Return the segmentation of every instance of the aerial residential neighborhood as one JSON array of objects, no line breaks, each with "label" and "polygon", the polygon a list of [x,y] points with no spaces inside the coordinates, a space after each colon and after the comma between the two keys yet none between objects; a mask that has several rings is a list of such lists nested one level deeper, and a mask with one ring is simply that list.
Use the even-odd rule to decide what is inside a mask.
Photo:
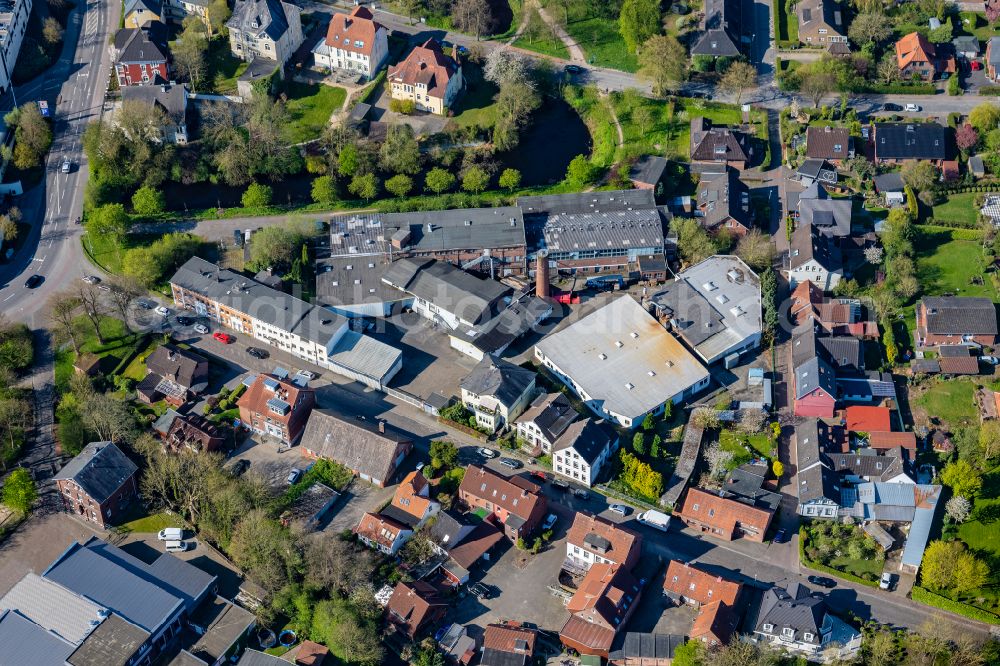
[{"label": "aerial residential neighborhood", "polygon": [[477,0],[131,0],[101,3],[7,0],[0,16],[0,666],[479,666],[984,665],[1000,663],[1000,63],[1000,2]]}]

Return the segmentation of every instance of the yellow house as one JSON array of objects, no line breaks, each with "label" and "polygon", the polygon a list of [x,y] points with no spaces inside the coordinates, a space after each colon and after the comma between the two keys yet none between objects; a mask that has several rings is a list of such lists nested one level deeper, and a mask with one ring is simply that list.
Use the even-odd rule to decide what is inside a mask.
[{"label": "yellow house", "polygon": [[430,37],[423,45],[415,47],[402,62],[388,68],[387,81],[390,87],[391,99],[410,100],[414,102],[416,110],[442,115],[451,107],[462,87],[462,73],[460,64],[443,53],[440,43]]},{"label": "yellow house", "polygon": [[162,2],[159,0],[127,0],[124,11],[125,20],[123,25],[127,28],[140,28],[154,21],[164,22]]}]

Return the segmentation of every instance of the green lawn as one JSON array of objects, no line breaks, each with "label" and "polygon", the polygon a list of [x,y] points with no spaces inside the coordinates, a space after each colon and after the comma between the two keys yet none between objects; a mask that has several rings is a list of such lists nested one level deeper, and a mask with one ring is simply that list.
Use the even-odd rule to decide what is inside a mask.
[{"label": "green lawn", "polygon": [[566,47],[542,19],[536,10],[532,9],[528,18],[528,25],[520,37],[513,42],[514,46],[557,58],[564,59],[569,59],[569,53]]},{"label": "green lawn", "polygon": [[[720,445],[723,450],[733,453],[733,458],[728,468],[732,469],[752,461],[754,451],[761,457],[770,459],[773,451],[773,444],[766,434],[760,434],[748,436],[724,428],[720,433]],[[747,450],[748,445],[752,451]]]},{"label": "green lawn", "polygon": [[974,400],[975,385],[970,381],[964,379],[936,380],[931,387],[916,400],[917,404],[925,409],[930,416],[936,417],[950,425],[953,430],[962,423],[973,424],[978,417],[978,412]]},{"label": "green lawn", "polygon": [[564,22],[566,31],[582,49],[589,63],[602,67],[606,67],[634,73],[638,67],[636,55],[628,51],[619,31],[618,20],[610,19],[591,15],[592,9],[586,2],[577,2],[570,5],[567,18],[561,5],[545,0],[543,4],[554,20]]},{"label": "green lawn", "polygon": [[[858,526],[822,521],[816,521],[803,525],[802,530],[806,537],[802,544],[802,553],[808,560],[869,581],[877,581],[884,567],[885,557],[880,547]],[[861,544],[861,552],[854,552],[855,558],[848,553]]]},{"label": "green lawn", "polygon": [[342,107],[346,98],[346,90],[338,87],[313,84],[305,84],[289,80],[283,87],[287,97],[287,108],[291,117],[287,132],[289,140],[293,143],[301,143],[320,138],[333,113]]},{"label": "green lawn", "polygon": [[147,515],[122,524],[119,529],[129,532],[144,533],[156,533],[165,528],[170,527],[185,527],[184,521],[177,514],[158,513],[150,515]]},{"label": "green lawn", "polygon": [[461,127],[475,127],[492,128],[496,122],[496,106],[494,98],[498,90],[494,84],[483,79],[481,69],[476,66],[465,66],[463,70],[463,76],[466,86],[466,92],[458,99],[456,114],[452,120]]},{"label": "green lawn", "polygon": [[609,109],[604,100],[600,98],[596,88],[592,86],[581,88],[577,86],[565,86],[564,91],[564,98],[572,106],[585,122],[591,135],[592,145],[590,160],[592,164],[604,168],[610,167],[615,160],[617,146],[617,135]]},{"label": "green lawn", "polygon": [[944,221],[959,224],[964,227],[975,228],[978,216],[978,210],[973,203],[977,193],[968,192],[950,195],[944,202],[932,208],[932,216],[935,221]]},{"label": "green lawn", "polygon": [[[126,333],[123,322],[110,316],[102,318],[100,325],[105,341],[103,345],[99,343],[92,326],[87,318],[82,315],[76,319],[76,326],[81,353],[92,353],[100,357],[113,356],[120,360],[132,354],[135,346],[142,339],[141,335]],[[76,357],[72,344],[68,344],[57,350],[55,360],[55,379],[57,387],[64,388],[74,372],[73,367]]]},{"label": "green lawn", "polygon": [[983,280],[983,284],[972,284],[972,278],[982,278],[984,267],[980,245],[977,241],[955,240],[952,230],[922,227],[915,245],[917,260],[917,271],[923,294],[931,295],[951,293],[957,296],[982,296],[997,301],[997,293],[990,279]]},{"label": "green lawn", "polygon": [[219,94],[226,94],[235,93],[237,89],[237,80],[247,68],[248,63],[233,56],[230,50],[230,43],[228,37],[220,35],[212,39],[209,44],[207,62],[208,60],[208,80],[211,92]]},{"label": "green lawn", "polygon": [[793,6],[790,7],[790,0],[773,0],[773,10],[776,14],[775,19],[775,24],[776,40],[781,41],[788,41],[796,43],[799,41],[798,32],[797,15]]},{"label": "green lawn", "polygon": [[[1000,35],[1000,24],[990,25],[984,13],[962,12],[960,15],[961,23],[954,21],[956,30],[956,34],[972,34],[981,42],[987,42],[991,37]],[[964,23],[968,19],[970,23]]]}]

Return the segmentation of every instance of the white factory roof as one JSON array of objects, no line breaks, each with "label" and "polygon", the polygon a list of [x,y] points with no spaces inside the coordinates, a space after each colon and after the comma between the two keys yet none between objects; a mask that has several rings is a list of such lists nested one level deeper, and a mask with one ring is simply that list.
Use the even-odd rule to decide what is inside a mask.
[{"label": "white factory roof", "polygon": [[694,356],[650,314],[629,295],[622,296],[566,327],[546,337],[536,345],[538,351],[574,381],[602,409],[631,418],[644,414],[707,378],[709,373]]},{"label": "white factory roof", "polygon": [[27,573],[0,601],[0,614],[5,610],[16,610],[24,616],[70,643],[79,645],[109,613],[106,609],[54,582],[41,577],[33,573]]}]

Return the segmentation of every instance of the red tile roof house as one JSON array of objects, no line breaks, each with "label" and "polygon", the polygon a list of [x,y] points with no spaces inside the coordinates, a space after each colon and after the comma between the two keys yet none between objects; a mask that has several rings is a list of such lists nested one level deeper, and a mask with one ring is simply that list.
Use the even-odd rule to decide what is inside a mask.
[{"label": "red tile roof house", "polygon": [[358,5],[349,14],[334,13],[329,23],[326,36],[320,40],[312,50],[315,66],[329,71],[340,70],[361,75],[370,79],[381,69],[388,55],[388,31],[386,27],[375,21],[372,12],[366,7]]},{"label": "red tile roof house", "polygon": [[149,84],[164,83],[170,81],[169,52],[166,42],[166,30],[164,25],[158,22],[153,22],[141,28],[123,28],[115,34],[112,49],[116,75],[120,87]]},{"label": "red tile roof house", "polygon": [[849,406],[845,411],[845,421],[846,429],[850,432],[887,432],[892,430],[890,410],[886,407],[872,406]]},{"label": "red tile roof house", "polygon": [[851,336],[866,339],[877,340],[880,336],[876,322],[864,319],[865,313],[860,300],[841,298],[826,298],[821,290],[808,279],[799,283],[791,294],[791,306],[789,312],[789,317],[795,327],[810,322],[818,323],[825,331],[836,336]]},{"label": "red tile roof house", "polygon": [[689,563],[671,560],[668,565],[663,587],[666,595],[677,603],[685,603],[696,606],[700,606],[714,602],[720,601],[731,607],[735,605],[742,590],[742,584],[730,581],[701,569]]},{"label": "red tile roof house", "polygon": [[479,666],[528,666],[534,662],[537,631],[523,626],[513,621],[503,623],[491,624],[486,627],[483,638],[482,655]]},{"label": "red tile roof house", "polygon": [[443,619],[449,607],[448,601],[435,586],[423,581],[415,581],[411,583],[401,582],[397,584],[387,605],[387,620],[396,629],[412,640],[431,626]]},{"label": "red tile roof house", "polygon": [[303,388],[273,375],[262,374],[257,377],[237,403],[241,421],[259,435],[273,438],[285,445],[294,445],[300,439],[315,402],[315,393],[311,389]]},{"label": "red tile roof house", "polygon": [[982,346],[995,346],[998,340],[998,328],[995,303],[986,298],[962,297],[927,297],[920,300],[916,309],[916,344],[918,348],[934,347],[943,345],[976,344]]},{"label": "red tile roof house", "polygon": [[642,540],[641,536],[604,518],[583,513],[577,512],[567,533],[566,546],[566,558],[562,567],[568,571],[583,573],[596,563],[608,563],[621,564],[630,570],[637,564],[641,553]]},{"label": "red tile roof house", "polygon": [[699,613],[692,625],[689,634],[690,640],[699,640],[711,647],[728,644],[736,631],[740,617],[731,606],[719,601],[714,601],[701,606]]},{"label": "red tile roof house", "polygon": [[197,453],[219,451],[223,449],[226,441],[223,431],[216,425],[204,417],[196,414],[179,415],[173,421],[163,441],[164,448],[174,452],[185,450]]},{"label": "red tile roof house", "polygon": [[95,442],[89,444],[57,473],[54,478],[65,508],[70,513],[95,524],[103,530],[117,523],[127,507],[138,497],[137,466],[112,442]]},{"label": "red tile roof house", "polygon": [[388,68],[387,81],[392,99],[413,100],[417,110],[444,115],[453,104],[462,87],[462,65],[443,53],[440,43],[431,37],[422,45],[413,48],[403,61]]},{"label": "red tile roof house", "polygon": [[461,483],[458,496],[461,503],[471,511],[485,510],[489,519],[495,521],[503,530],[508,539],[515,541],[519,538],[526,538],[534,532],[545,515],[546,499],[541,493],[541,487],[524,478],[517,476],[506,478],[486,468],[469,465]]},{"label": "red tile roof house", "polygon": [[417,470],[409,474],[397,488],[390,504],[377,513],[365,513],[354,531],[362,542],[389,555],[395,555],[405,542],[432,517],[440,511],[440,504],[429,499],[429,485],[425,477]]},{"label": "red tile roof house", "polygon": [[956,61],[953,55],[938,54],[934,45],[930,43],[925,36],[917,32],[913,32],[901,38],[896,44],[896,59],[901,78],[909,80],[916,74],[923,81],[932,81],[940,76],[945,78],[956,72]]},{"label": "red tile roof house", "polygon": [[681,510],[677,515],[687,526],[720,539],[731,540],[740,537],[753,541],[762,542],[773,517],[773,512],[759,507],[755,507],[696,488],[690,488],[688,492]]},{"label": "red tile roof house", "polygon": [[592,566],[566,607],[571,616],[560,631],[560,639],[565,646],[575,650],[582,655],[594,655],[607,659],[616,634],[626,625],[639,602],[642,590],[640,584],[625,567],[617,564],[601,563]]}]

